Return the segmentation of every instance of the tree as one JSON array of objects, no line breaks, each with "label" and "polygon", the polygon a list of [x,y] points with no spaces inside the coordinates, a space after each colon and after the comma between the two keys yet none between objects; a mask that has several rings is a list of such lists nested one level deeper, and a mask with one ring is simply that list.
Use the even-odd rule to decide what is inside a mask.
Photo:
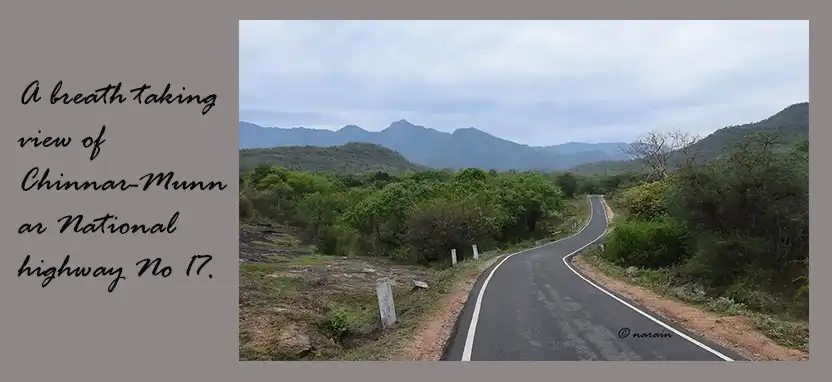
[{"label": "tree", "polygon": [[627,210],[632,217],[636,219],[649,220],[657,218],[661,216],[666,212],[665,203],[665,198],[668,192],[670,182],[666,179],[642,184],[628,189],[622,193],[620,200],[621,205]]},{"label": "tree", "polygon": [[674,156],[680,157],[682,162],[681,166],[691,165],[694,159],[693,147],[698,140],[698,137],[682,131],[659,132],[654,130],[646,134],[641,138],[628,145],[621,148],[621,152],[634,158],[650,169],[654,178],[659,179],[663,179],[668,176],[670,159]]},{"label": "tree", "polygon": [[773,135],[759,134],[747,137],[737,144],[732,151],[718,160],[704,166],[685,169],[674,176],[673,203],[668,204],[674,216],[688,227],[704,249],[697,252],[696,264],[703,277],[708,277],[713,286],[726,286],[743,277],[773,289],[786,287],[806,269],[802,262],[809,254],[809,191],[808,162],[805,156],[797,155],[801,149],[784,152],[777,150],[779,139]]},{"label": "tree", "polygon": [[578,190],[578,180],[576,176],[570,172],[567,172],[560,175],[556,178],[556,183],[562,191],[565,197],[570,198],[574,197]]},{"label": "tree", "polygon": [[240,217],[245,220],[257,218],[302,229],[306,237],[313,240],[318,250],[328,254],[383,256],[396,260],[428,262],[447,259],[448,249],[457,248],[460,258],[466,256],[465,249],[476,243],[482,249],[495,245],[545,237],[562,218],[564,192],[574,192],[578,178],[569,173],[561,181],[561,188],[550,175],[534,172],[500,172],[471,168],[458,171],[430,170],[400,175],[379,171],[349,175],[296,170],[274,166],[258,166],[241,174]]}]

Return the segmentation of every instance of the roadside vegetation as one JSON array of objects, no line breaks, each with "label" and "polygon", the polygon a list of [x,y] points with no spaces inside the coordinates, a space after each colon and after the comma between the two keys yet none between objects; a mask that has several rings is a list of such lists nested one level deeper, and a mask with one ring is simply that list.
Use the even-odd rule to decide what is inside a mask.
[{"label": "roadside vegetation", "polygon": [[[446,296],[463,291],[462,302],[468,293],[460,285],[469,285],[489,265],[502,255],[570,235],[582,227],[588,216],[588,201],[582,192],[595,188],[584,186],[585,179],[568,174],[547,174],[531,172],[498,173],[479,170],[406,172],[398,174],[375,172],[354,174],[292,170],[278,166],[260,165],[240,174],[240,197],[240,359],[245,360],[374,360],[415,358],[407,348],[439,311],[460,308],[459,302],[446,306]],[[374,281],[382,276],[392,278],[398,323],[393,329],[381,330]],[[451,267],[451,249],[456,249],[459,263]],[[415,288],[413,280],[427,282],[428,289]],[[479,247],[480,260],[472,260],[474,243]],[[442,326],[452,325],[457,316],[449,314]],[[441,344],[431,354],[417,357],[437,357]]]},{"label": "roadside vegetation", "polygon": [[[500,256],[573,234],[587,222],[587,194],[603,194],[617,216],[603,247],[594,247],[578,256],[609,275],[677,300],[726,316],[747,317],[756,328],[781,345],[808,352],[808,264],[808,142],[782,142],[775,134],[749,134],[717,157],[704,160],[696,156],[697,138],[680,133],[651,133],[629,147],[628,154],[643,165],[640,171],[599,175],[581,175],[573,173],[499,172],[471,168],[458,171],[422,169],[396,165],[394,171],[360,171],[316,162],[288,168],[262,162],[240,174],[240,359],[245,360],[375,360],[437,359],[444,339],[435,332],[449,330],[476,277]],[[393,280],[398,323],[393,329],[381,330],[374,281],[382,276]],[[456,249],[459,264],[451,267],[451,249]],[[478,245],[480,260],[472,260],[472,244]],[[427,282],[428,289],[414,287],[413,280]],[[437,337],[424,341],[424,333]]]},{"label": "roadside vegetation", "polygon": [[634,152],[646,169],[647,176],[639,182],[618,188],[608,199],[616,214],[614,228],[605,240],[603,248],[597,247],[580,256],[603,272],[670,297],[728,316],[746,316],[761,332],[781,345],[808,352],[809,328],[809,193],[808,140],[785,149],[777,134],[753,134],[747,136],[718,158],[704,163],[696,159],[696,152],[685,152],[685,159],[672,167],[667,162],[671,150],[675,157],[694,145],[697,140],[683,134],[667,134],[651,133],[634,145]]}]

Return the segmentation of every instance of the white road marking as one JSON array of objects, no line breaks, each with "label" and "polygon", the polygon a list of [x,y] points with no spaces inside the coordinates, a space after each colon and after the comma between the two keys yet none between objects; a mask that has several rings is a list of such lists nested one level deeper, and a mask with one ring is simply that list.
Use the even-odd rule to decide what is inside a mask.
[{"label": "white road marking", "polygon": [[[608,233],[609,225],[605,204],[602,202],[606,227],[605,231],[600,235],[585,245],[562,258],[563,263],[576,275],[589,284],[604,293],[608,296],[654,322],[668,330],[707,351],[726,361],[735,361],[729,357],[686,335],[626,302],[592,282],[582,275],[569,265],[568,259],[598,241]],[[588,200],[590,209],[590,216],[587,222],[579,231],[572,235],[537,247],[531,248],[508,255],[495,266],[484,281],[477,297],[466,337],[461,361],[470,361],[478,320],[483,298],[488,284],[491,278],[499,267],[507,260],[513,256],[548,246],[573,237],[577,236],[587,228],[591,222],[594,215],[594,210],[591,200],[591,196],[588,196]],[[603,199],[603,196],[599,196],[599,201]]]},{"label": "white road marking", "polygon": [[588,246],[594,243],[607,234],[609,228],[606,210],[604,206],[604,217],[607,224],[607,228],[600,236],[581,248],[567,255],[562,258],[563,262],[572,272],[585,281],[608,296],[638,313],[686,340],[726,361],[735,361],[727,356],[688,336],[664,323],[652,316],[637,308],[609,292],[591,281],[578,272],[569,264],[568,259]]},{"label": "white road marking", "polygon": [[592,220],[593,210],[591,200],[591,196],[587,196],[590,209],[590,216],[586,223],[579,231],[574,234],[543,245],[527,249],[508,255],[495,266],[484,281],[481,287],[475,303],[465,342],[461,361],[470,361],[477,324],[484,294],[487,286],[491,278],[499,267],[507,260],[513,256],[536,249],[545,247],[573,237],[577,236],[587,228]]}]

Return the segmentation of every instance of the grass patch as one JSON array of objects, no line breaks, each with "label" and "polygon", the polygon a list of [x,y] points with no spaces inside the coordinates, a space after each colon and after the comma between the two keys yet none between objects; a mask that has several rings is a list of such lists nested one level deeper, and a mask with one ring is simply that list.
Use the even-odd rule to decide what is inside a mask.
[{"label": "grass patch", "polygon": [[[589,202],[586,196],[581,196],[567,200],[564,204],[564,209],[562,213],[562,220],[556,229],[551,233],[548,239],[539,241],[533,244],[540,245],[544,242],[558,240],[570,236],[577,232],[587,223],[589,216]],[[528,243],[523,243],[520,247]]]},{"label": "grass patch", "polygon": [[[394,288],[394,295],[398,321],[397,326],[384,332],[379,332],[377,337],[356,347],[347,350],[335,359],[340,360],[382,360],[392,350],[402,348],[410,338],[414,335],[422,320],[429,317],[438,310],[443,297],[452,291],[458,280],[468,277],[475,277],[479,272],[479,268],[485,262],[494,257],[503,254],[496,251],[488,253],[483,253],[477,261],[472,259],[458,263],[456,267],[440,270],[431,270],[426,280],[430,287],[428,290],[411,290],[409,285]],[[378,319],[377,308],[370,312],[374,320]]]},{"label": "grass patch", "polygon": [[[240,342],[240,356],[242,360],[383,360],[390,350],[402,347],[413,334],[422,319],[436,311],[441,297],[450,292],[459,278],[476,276],[482,263],[501,253],[494,251],[481,254],[481,259],[461,262],[455,267],[442,270],[433,270],[426,267],[392,267],[385,270],[385,264],[372,262],[368,259],[348,260],[330,256],[306,256],[279,263],[263,264],[241,264],[240,269]],[[364,277],[361,273],[362,265],[370,264],[375,270],[424,271],[427,277],[420,277],[430,285],[429,290],[413,290],[408,282],[400,280],[394,288],[395,304],[399,322],[396,327],[386,331],[381,331],[373,277]],[[294,350],[279,343],[268,343],[283,337],[280,332],[291,322],[302,334],[297,337],[308,339],[308,346],[305,342]],[[300,271],[310,266],[330,267],[331,272],[316,274]],[[349,277],[322,285],[321,280],[332,274],[345,274],[349,272]],[[271,323],[265,330],[262,326],[263,321]]]},{"label": "grass patch", "polygon": [[250,244],[256,246],[266,247],[285,248],[296,248],[300,246],[300,240],[290,235],[280,233],[270,237],[270,241],[251,241]]}]

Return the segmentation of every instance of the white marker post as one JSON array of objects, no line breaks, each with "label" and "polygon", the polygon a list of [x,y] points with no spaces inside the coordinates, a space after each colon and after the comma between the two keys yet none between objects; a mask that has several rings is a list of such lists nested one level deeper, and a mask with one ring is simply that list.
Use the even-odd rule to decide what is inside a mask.
[{"label": "white marker post", "polygon": [[382,278],[377,280],[376,288],[379,306],[380,316],[383,328],[386,329],[391,327],[395,324],[397,320],[393,297],[391,282],[389,278]]},{"label": "white marker post", "polygon": [[473,252],[473,257],[476,261],[477,260],[479,259],[479,255],[477,246],[475,243],[473,246],[472,244]]},{"label": "white marker post", "polygon": [[451,249],[451,253],[452,265],[456,265],[457,264],[457,260],[456,249]]}]

